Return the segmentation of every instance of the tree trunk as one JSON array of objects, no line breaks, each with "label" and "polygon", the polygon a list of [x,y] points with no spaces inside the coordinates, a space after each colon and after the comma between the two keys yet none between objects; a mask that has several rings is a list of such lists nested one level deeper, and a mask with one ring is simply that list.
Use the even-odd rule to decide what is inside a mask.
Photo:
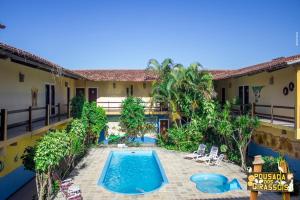
[{"label": "tree trunk", "polygon": [[48,168],[47,179],[46,181],[48,182],[47,193],[47,197],[45,197],[49,200],[50,200],[50,199],[52,192],[52,185],[51,174],[51,170],[49,169]]},{"label": "tree trunk", "polygon": [[241,166],[243,170],[246,170],[247,166],[246,165],[246,151],[247,147],[242,148],[244,147],[239,147],[240,154],[241,158]]},{"label": "tree trunk", "polygon": [[47,187],[47,182],[48,184],[47,178],[46,180],[43,173],[41,174],[38,173],[37,176],[37,183],[36,183],[38,187],[37,186],[38,192],[37,190],[38,195],[38,199],[40,200],[44,200],[45,198],[45,190]]}]

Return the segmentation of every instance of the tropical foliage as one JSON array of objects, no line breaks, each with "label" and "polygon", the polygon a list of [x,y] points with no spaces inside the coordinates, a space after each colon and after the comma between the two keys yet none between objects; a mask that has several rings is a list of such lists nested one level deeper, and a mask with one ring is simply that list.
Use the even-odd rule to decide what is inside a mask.
[{"label": "tropical foliage", "polygon": [[213,145],[222,146],[222,151],[227,154],[228,158],[236,163],[240,163],[243,168],[245,168],[246,154],[246,150],[251,138],[253,131],[258,125],[258,120],[247,115],[233,117],[230,113],[230,105],[229,103],[223,107],[219,105],[215,98],[212,75],[203,69],[199,63],[195,63],[185,67],[180,64],[176,64],[170,59],[166,59],[160,64],[156,59],[151,59],[146,70],[148,73],[155,74],[157,78],[153,85],[152,98],[154,104],[169,105],[171,116],[175,126],[171,127],[168,132],[168,137],[160,138],[159,144],[170,149],[175,149],[183,151],[195,151],[200,143],[206,143],[209,149]]},{"label": "tropical foliage", "polygon": [[202,66],[198,63],[195,63],[186,68],[180,64],[176,64],[170,59],[166,59],[160,64],[156,59],[151,59],[146,70],[148,73],[155,74],[159,77],[156,80],[153,85],[152,97],[153,103],[158,103],[162,105],[169,105],[171,113],[171,117],[177,126],[182,126],[182,123],[186,123],[196,116],[202,116],[209,120],[211,116],[210,117],[211,110],[214,106],[212,99],[214,95],[213,83],[211,74],[203,70]]},{"label": "tropical foliage", "polygon": [[108,124],[107,117],[105,111],[102,107],[98,106],[97,106],[96,102],[91,102],[93,103],[90,103],[88,119],[89,120],[89,124],[91,132],[95,135],[98,136],[100,132],[101,131],[106,128],[107,122]]},{"label": "tropical foliage", "polygon": [[259,122],[257,118],[256,117],[254,118],[248,115],[244,115],[238,116],[235,117],[230,114],[230,105],[228,102],[224,107],[224,108],[220,113],[216,121],[216,128],[218,132],[221,135],[226,137],[226,139],[231,140],[234,142],[238,149],[240,155],[241,163],[241,168],[246,169],[247,148],[251,140],[251,137],[255,128],[259,127]]},{"label": "tropical foliage", "polygon": [[[97,135],[102,129],[106,127],[107,121],[105,113],[101,107],[97,107],[95,103],[82,102],[81,106],[75,107],[79,110],[73,111],[76,115],[75,119],[69,124],[66,130],[58,130],[49,132],[33,147],[27,147],[22,155],[23,163],[26,169],[31,170],[36,172],[36,181],[39,199],[49,199],[57,187],[55,180],[53,180],[53,173],[57,173],[63,177],[73,168],[77,160],[85,153],[92,142],[94,142]],[[72,101],[77,103],[78,97],[75,97]]]},{"label": "tropical foliage", "polygon": [[133,138],[138,136],[142,136],[144,134],[146,122],[145,124],[145,116],[143,102],[140,98],[131,97],[127,97],[122,103],[122,107],[120,119],[120,125],[122,129],[128,136]]},{"label": "tropical foliage", "polygon": [[79,95],[74,97],[73,97],[71,101],[71,114],[73,118],[78,118],[78,119],[82,117],[82,111],[85,100],[83,95]]}]

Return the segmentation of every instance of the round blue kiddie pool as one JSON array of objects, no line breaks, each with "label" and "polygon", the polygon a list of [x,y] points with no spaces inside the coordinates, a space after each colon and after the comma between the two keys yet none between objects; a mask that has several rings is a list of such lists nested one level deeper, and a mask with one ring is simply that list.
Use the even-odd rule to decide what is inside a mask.
[{"label": "round blue kiddie pool", "polygon": [[207,193],[222,193],[227,192],[233,190],[242,190],[242,188],[240,184],[237,179],[233,179],[232,181],[228,182],[228,178],[226,176],[219,174],[196,174],[192,176],[191,176],[190,180],[196,183],[196,188],[201,191]]}]

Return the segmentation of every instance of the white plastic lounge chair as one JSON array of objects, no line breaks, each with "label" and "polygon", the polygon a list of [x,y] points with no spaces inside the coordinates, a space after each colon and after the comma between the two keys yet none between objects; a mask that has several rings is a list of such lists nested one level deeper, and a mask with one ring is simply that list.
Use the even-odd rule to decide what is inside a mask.
[{"label": "white plastic lounge chair", "polygon": [[201,161],[204,162],[209,160],[213,160],[217,159],[218,155],[218,147],[214,146],[212,146],[209,154],[207,154],[204,156],[198,156],[194,159],[197,161]]},{"label": "white plastic lounge chair", "polygon": [[224,154],[220,154],[216,159],[210,159],[206,161],[207,166],[208,165],[211,165],[220,166],[221,163],[224,158]]},{"label": "white plastic lounge chair", "polygon": [[192,153],[185,156],[184,157],[184,158],[189,159],[194,159],[198,157],[199,156],[203,156],[205,155],[206,145],[204,144],[200,144],[197,151],[195,151]]},{"label": "white plastic lounge chair", "polygon": [[124,148],[129,147],[125,144],[117,144],[117,147],[120,148]]}]

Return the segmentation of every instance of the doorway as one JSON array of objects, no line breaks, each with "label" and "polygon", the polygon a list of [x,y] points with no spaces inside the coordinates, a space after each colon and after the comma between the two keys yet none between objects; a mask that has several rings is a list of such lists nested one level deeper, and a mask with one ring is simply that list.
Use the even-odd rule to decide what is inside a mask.
[{"label": "doorway", "polygon": [[249,101],[249,86],[239,86],[239,103],[241,104],[240,108],[241,106],[241,111],[244,113],[248,111],[249,105],[248,107]]},{"label": "doorway", "polygon": [[70,102],[70,87],[67,87],[67,104],[71,103]]},{"label": "doorway", "polygon": [[225,88],[222,88],[221,95],[221,104],[224,105],[226,101],[226,97]]},{"label": "doorway", "polygon": [[167,119],[160,119],[159,122],[159,132],[162,137],[165,138],[167,137],[167,133],[169,126],[169,120]]},{"label": "doorway", "polygon": [[88,88],[88,98],[89,102],[96,102],[97,100],[97,88]]},{"label": "doorway", "polygon": [[45,102],[46,106],[48,105],[52,106],[51,107],[50,111],[51,115],[55,115],[55,110],[56,112],[55,107],[55,86],[51,84],[46,84],[45,87]]}]

